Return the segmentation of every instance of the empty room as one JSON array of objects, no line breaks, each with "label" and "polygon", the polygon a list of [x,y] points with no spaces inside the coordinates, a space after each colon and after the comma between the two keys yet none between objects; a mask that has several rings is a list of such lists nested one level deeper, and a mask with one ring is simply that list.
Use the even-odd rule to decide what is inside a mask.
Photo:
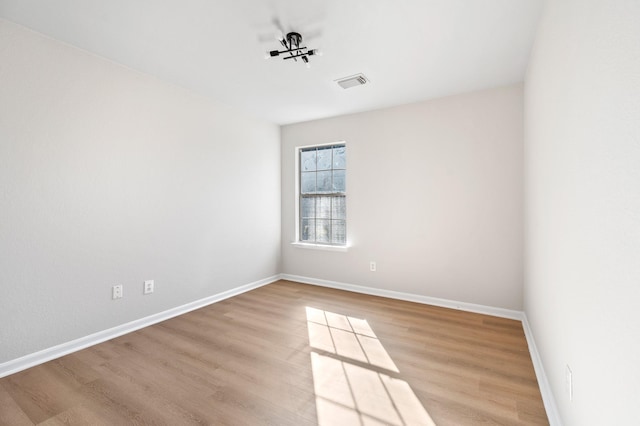
[{"label": "empty room", "polygon": [[637,425],[640,396],[640,0],[303,0],[72,1],[0,0],[0,425],[441,425]]}]

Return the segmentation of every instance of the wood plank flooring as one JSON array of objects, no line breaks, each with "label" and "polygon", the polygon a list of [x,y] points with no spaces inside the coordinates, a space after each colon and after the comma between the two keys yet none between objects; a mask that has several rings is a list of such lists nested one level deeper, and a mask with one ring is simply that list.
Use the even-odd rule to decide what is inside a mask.
[{"label": "wood plank flooring", "polygon": [[517,321],[283,281],[277,282],[32,368],[0,379],[0,425],[138,424],[293,425],[544,425],[548,423],[521,324]]}]

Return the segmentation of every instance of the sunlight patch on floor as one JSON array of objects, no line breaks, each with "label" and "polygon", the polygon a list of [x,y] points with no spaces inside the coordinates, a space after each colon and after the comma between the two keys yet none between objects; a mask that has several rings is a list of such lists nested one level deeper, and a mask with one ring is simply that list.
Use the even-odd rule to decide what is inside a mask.
[{"label": "sunlight patch on floor", "polygon": [[399,370],[365,319],[359,319],[314,308],[307,307],[307,322],[310,345],[312,349],[311,360],[319,425],[335,425],[339,424],[360,425],[423,425],[436,426],[433,421],[407,382],[396,377]]}]

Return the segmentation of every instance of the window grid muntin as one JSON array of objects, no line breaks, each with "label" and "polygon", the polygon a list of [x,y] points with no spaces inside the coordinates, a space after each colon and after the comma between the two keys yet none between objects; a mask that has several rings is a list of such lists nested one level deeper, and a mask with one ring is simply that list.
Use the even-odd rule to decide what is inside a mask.
[{"label": "window grid muntin", "polygon": [[[338,246],[346,246],[346,150],[344,156],[344,165],[336,167],[338,159],[334,157],[336,148],[346,148],[346,144],[342,143],[304,148],[300,148],[298,156],[299,172],[298,214],[299,218],[299,230],[298,241],[305,243]],[[318,191],[318,172],[330,172],[330,191]],[[314,191],[303,192],[303,178],[305,174],[309,177],[310,173],[314,173]],[[319,152],[331,152],[329,168],[319,168]],[[319,203],[322,198],[327,198],[331,200],[328,210],[328,217],[322,217],[319,213]],[[335,189],[335,171],[345,171],[344,178],[344,187],[342,191]],[[303,204],[309,200],[313,200],[313,216],[304,215]],[[339,198],[343,198],[341,202],[344,206],[344,217],[337,212],[334,206]],[[306,170],[310,165],[307,160],[303,164],[303,157],[310,152],[315,152],[312,167]],[[326,239],[321,239],[319,234],[323,234],[321,223],[327,226]],[[312,223],[313,229],[308,228]]]}]

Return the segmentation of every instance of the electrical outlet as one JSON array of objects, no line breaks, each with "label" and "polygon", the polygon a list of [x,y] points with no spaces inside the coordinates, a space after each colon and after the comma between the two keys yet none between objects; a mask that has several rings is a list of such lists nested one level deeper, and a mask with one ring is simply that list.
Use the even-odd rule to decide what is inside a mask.
[{"label": "electrical outlet", "polygon": [[114,285],[112,288],[112,299],[119,299],[123,297],[123,285]]},{"label": "electrical outlet", "polygon": [[572,372],[569,366],[570,365],[566,365],[566,372],[565,376],[566,380],[566,390],[569,401],[573,401],[573,391],[572,376]]},{"label": "electrical outlet", "polygon": [[376,272],[377,268],[376,262],[375,261],[371,261],[370,264],[370,271],[372,272]]},{"label": "electrical outlet", "polygon": [[154,280],[146,280],[144,281],[143,294],[150,294],[154,292]]}]

